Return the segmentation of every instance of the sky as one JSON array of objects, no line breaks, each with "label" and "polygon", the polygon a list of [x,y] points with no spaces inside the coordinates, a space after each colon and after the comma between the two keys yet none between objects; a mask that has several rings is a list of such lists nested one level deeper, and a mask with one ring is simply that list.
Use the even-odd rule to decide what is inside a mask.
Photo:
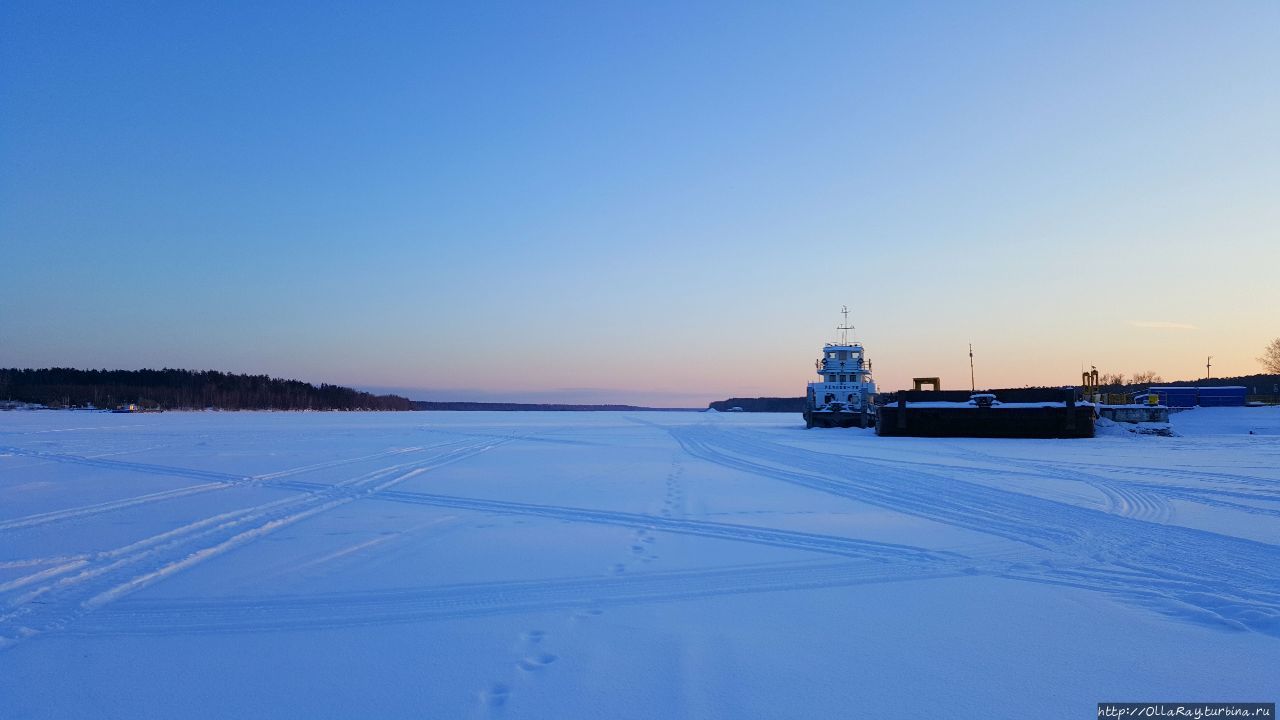
[{"label": "sky", "polygon": [[397,391],[414,399],[603,402],[693,407],[730,396],[800,396],[846,305],[883,391],[909,386],[913,376],[941,376],[944,388],[968,387],[970,341],[979,387],[1076,384],[1083,366],[1110,372],[1156,371],[1167,380],[1213,376],[1260,373],[1256,358],[1280,330],[1280,2],[961,2],[202,3],[14,2],[0,3],[0,367],[209,368]]}]

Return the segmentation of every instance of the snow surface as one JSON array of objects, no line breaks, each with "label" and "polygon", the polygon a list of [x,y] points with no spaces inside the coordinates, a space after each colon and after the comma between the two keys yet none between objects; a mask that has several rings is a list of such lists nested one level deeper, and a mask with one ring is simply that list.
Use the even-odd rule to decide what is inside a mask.
[{"label": "snow surface", "polygon": [[60,412],[0,413],[0,718],[526,718],[1093,717],[1098,701],[1275,701],[1280,685],[1280,408],[1202,408],[1174,415],[1175,438],[1116,433],[1083,440],[879,438],[867,430],[804,430],[798,415],[727,413],[179,413],[120,415]]}]

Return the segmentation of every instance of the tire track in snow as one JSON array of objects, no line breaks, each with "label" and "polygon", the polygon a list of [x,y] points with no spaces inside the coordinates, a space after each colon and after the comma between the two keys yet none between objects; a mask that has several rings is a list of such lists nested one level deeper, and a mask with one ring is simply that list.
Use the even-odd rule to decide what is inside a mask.
[{"label": "tire track in snow", "polygon": [[[842,456],[826,456],[780,445],[767,446],[759,440],[736,442],[725,433],[695,428],[669,428],[672,435],[689,454],[712,463],[900,512],[1045,548],[1077,539],[1084,531],[1069,527],[1028,527],[1027,523],[1018,521],[1018,506],[1026,496],[998,491],[983,485],[959,481],[949,489],[946,501],[940,499],[936,481],[932,477],[872,465]],[[770,450],[767,456],[756,458],[765,446]]]},{"label": "tire track in snow", "polygon": [[1165,479],[1174,477],[1232,486],[1244,485],[1259,488],[1273,496],[1280,497],[1280,479],[1230,473],[1204,471],[1181,468],[1162,468],[1074,462],[1057,460],[1047,460],[1045,464],[1084,469]]},{"label": "tire track in snow", "polygon": [[228,487],[227,483],[219,482],[194,485],[106,502],[29,515],[9,520],[0,521],[0,531],[29,527],[65,520],[76,519],[98,514],[201,493]]},{"label": "tire track in snow", "polygon": [[122,428],[141,427],[145,427],[145,424],[135,423],[136,424],[65,428],[50,429],[30,431],[9,431],[11,430],[0,431],[0,434],[17,435],[33,435],[53,433],[74,432],[82,431],[103,430],[117,431]]},{"label": "tire track in snow", "polygon": [[[265,483],[269,481],[382,458],[416,452],[442,446],[397,448],[368,455],[313,464],[260,475],[240,476],[214,472],[215,481],[110,501],[46,512],[0,521],[0,531],[36,526],[54,522],[84,518],[94,515],[226,488]],[[55,462],[63,462],[152,474],[193,478],[206,476],[207,472],[178,467],[104,460],[76,455],[43,453],[36,451],[33,456],[45,458]]]},{"label": "tire track in snow", "polygon": [[[1030,478],[1043,478],[1076,482],[1092,488],[1102,494],[1104,501],[1101,507],[1109,512],[1145,520],[1162,521],[1167,519],[1172,511],[1163,497],[1151,497],[1139,491],[1126,489],[1123,484],[1108,479],[1068,474],[1039,466],[1033,463],[1008,461],[1021,469],[1016,470],[966,465],[949,465],[937,462],[877,458],[857,458],[863,463],[892,468],[918,469],[924,472],[937,472],[946,473],[953,477],[958,474],[984,479],[1003,477],[1024,481]],[[1005,458],[974,453],[964,453],[976,456],[984,462],[1005,462]],[[816,454],[836,459],[850,456],[812,451]],[[1008,490],[1006,485],[992,484],[997,490]]]},{"label": "tire track in snow", "polygon": [[[1176,468],[1127,468],[1101,464],[1048,461],[1044,464],[1052,467],[1055,475],[1067,477],[1076,474],[1106,482],[1134,488],[1139,492],[1157,497],[1167,505],[1169,500],[1178,500],[1231,510],[1280,517],[1280,508],[1259,507],[1248,502],[1280,504],[1280,483],[1251,476],[1185,470]],[[1137,477],[1143,479],[1120,481],[1099,476],[1097,471]],[[1173,478],[1197,481],[1206,485],[1173,484],[1167,481]],[[1164,479],[1164,483],[1150,481],[1145,478]]]},{"label": "tire track in snow", "polygon": [[[1264,502],[1280,502],[1280,493],[1259,485],[1266,482],[1254,477],[1171,469],[1166,475],[1157,469],[1131,468],[1102,464],[1055,461],[1035,461],[1000,458],[968,449],[966,454],[1030,469],[1049,477],[1084,482],[1117,498],[1119,507],[1112,509],[1123,515],[1160,522],[1168,522],[1173,514],[1171,500],[1179,500],[1256,514],[1270,514],[1280,516],[1280,511],[1225,499],[1229,497]],[[1108,477],[1098,472],[1113,472],[1147,478],[1154,477],[1165,479],[1176,477],[1210,483],[1214,487],[1191,487],[1169,483],[1139,482]],[[1248,489],[1238,489],[1242,485]]]},{"label": "tire track in snow", "polygon": [[1170,500],[1178,500],[1235,511],[1276,517],[1280,517],[1280,505],[1273,507],[1261,507],[1252,503],[1268,503],[1274,505],[1280,502],[1280,497],[1260,497],[1254,493],[1209,488],[1167,487],[1152,483],[1140,483],[1141,486]]},{"label": "tire track in snow", "polygon": [[667,429],[691,454],[714,463],[912,515],[1013,539],[1035,548],[1023,563],[985,569],[1008,578],[1077,586],[1101,592],[1174,616],[1202,623],[1222,625],[1280,636],[1280,547],[1180,526],[1153,523],[977,484],[947,476],[887,467],[844,456],[837,457],[758,440],[747,441],[705,426]]},{"label": "tire track in snow", "polygon": [[[939,471],[953,478],[957,473],[986,479],[997,476],[1005,476],[1021,480],[1038,477],[1083,484],[1101,493],[1104,500],[1102,507],[1108,512],[1138,519],[1159,522],[1167,521],[1172,514],[1172,508],[1165,496],[1120,481],[1089,473],[1074,473],[1054,467],[1052,463],[1016,459],[988,454],[963,445],[950,445],[962,455],[987,464],[998,463],[1013,467],[984,467],[917,460],[912,461],[884,458],[857,458],[862,462],[885,467],[916,468],[924,472]],[[850,456],[816,451],[807,452],[833,459],[846,458]],[[767,443],[773,442],[759,433],[749,433]],[[996,490],[1008,490],[1007,486],[993,485]]]},{"label": "tire track in snow", "polygon": [[0,453],[54,462],[82,465],[92,467],[127,471],[148,474],[161,475],[207,481],[226,482],[243,482],[249,479],[245,476],[214,471],[107,459],[5,446],[0,446]]},{"label": "tire track in snow", "polygon": [[331,485],[320,485],[306,490],[303,494],[209,517],[113,550],[93,554],[82,560],[74,561],[8,582],[0,593],[0,650],[45,631],[63,629],[88,613],[137,590],[265,536],[281,528],[389,488],[426,471],[457,462],[494,448],[504,441],[487,440],[458,445],[437,455],[383,468]]},{"label": "tire track in snow", "polygon": [[[992,462],[1003,462],[1027,469],[1046,477],[1084,482],[1109,495],[1115,504],[1108,509],[1123,515],[1158,522],[1168,522],[1173,513],[1170,500],[1178,500],[1247,513],[1280,517],[1280,508],[1270,508],[1237,501],[1242,500],[1258,503],[1280,503],[1280,490],[1261,478],[1221,473],[1167,469],[1130,468],[1103,464],[1058,461],[1034,461],[1003,458],[969,449],[965,453]],[[1099,472],[1112,472],[1144,478],[1159,478],[1167,480],[1174,477],[1210,483],[1210,487],[1119,479],[1098,475]]]},{"label": "tire track in snow", "polygon": [[[889,544],[843,537],[744,525],[668,517],[626,512],[470,498],[416,492],[391,490],[377,493],[377,499],[382,500],[506,515],[518,515],[631,528],[639,530],[660,531],[785,548],[898,563],[916,563],[931,567],[956,568],[964,556],[944,551],[934,551],[906,545]],[[286,482],[280,486],[301,490],[310,490],[315,487],[312,483]]]},{"label": "tire track in snow", "polygon": [[80,554],[76,555],[52,556],[45,557],[27,558],[16,560],[0,561],[0,569],[7,569],[48,565],[83,559],[89,556],[85,554]]},{"label": "tire track in snow", "polygon": [[1023,469],[1032,474],[1042,477],[1086,484],[1102,493],[1107,500],[1105,512],[1135,519],[1156,522],[1166,522],[1172,515],[1172,509],[1166,497],[1137,488],[1122,482],[1091,473],[1069,471],[1050,464],[1034,461],[1000,458],[979,454],[983,458]]},{"label": "tire track in snow", "polygon": [[120,602],[86,619],[71,631],[78,634],[141,635],[166,635],[184,633],[262,632],[307,628],[346,627],[443,620],[491,615],[562,610],[598,611],[604,607],[669,602],[736,594],[778,592],[962,576],[964,572],[915,567],[887,566],[879,562],[849,560],[831,563],[807,562],[635,574],[467,584],[401,590],[244,598]]},{"label": "tire track in snow", "polygon": [[[1257,499],[1280,500],[1280,477],[1271,478],[1240,474],[1173,467],[1150,467],[1138,465],[1131,466],[1049,459],[1043,460],[1021,460],[993,455],[970,448],[960,448],[964,453],[984,460],[1037,468],[1059,468],[1069,474],[1082,474],[1089,477],[1100,477],[1096,473],[1102,472],[1125,476],[1160,479],[1162,483],[1135,483],[1156,492],[1165,488],[1219,490],[1230,493],[1242,493]],[[1195,481],[1211,487],[1175,485],[1168,481],[1175,478]]]}]

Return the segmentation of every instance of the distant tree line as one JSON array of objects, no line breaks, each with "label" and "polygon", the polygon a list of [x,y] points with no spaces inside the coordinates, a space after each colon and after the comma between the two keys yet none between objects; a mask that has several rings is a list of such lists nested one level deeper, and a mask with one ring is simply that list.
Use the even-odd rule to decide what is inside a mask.
[{"label": "distant tree line", "polygon": [[1144,391],[1152,386],[1244,386],[1250,395],[1259,395],[1276,394],[1280,389],[1280,374],[1258,374],[1242,376],[1203,378],[1191,380],[1163,381],[1159,376],[1147,377],[1142,373],[1138,373],[1128,379],[1122,374],[1101,374],[1100,379],[1100,389],[1104,392],[1125,392]]},{"label": "distant tree line", "polygon": [[773,397],[759,397],[757,398],[732,398],[725,400],[710,402],[709,408],[722,412],[726,412],[736,407],[746,412],[803,413],[806,397],[785,398]]},{"label": "distant tree line", "polygon": [[627,405],[542,404],[453,401],[411,401],[412,410],[425,411],[664,411],[669,410],[674,411],[689,410],[686,408],[656,408]]},{"label": "distant tree line", "polygon": [[0,399],[41,404],[52,407],[81,407],[114,408],[130,404],[149,409],[192,409],[213,408],[229,410],[410,410],[412,405],[408,399],[393,395],[375,395],[336,385],[322,384],[318,387],[305,382],[272,378],[265,375],[242,375],[219,372],[173,369],[151,370],[82,370],[66,368],[0,369]]},{"label": "distant tree line", "polygon": [[1163,383],[1162,377],[1153,371],[1139,371],[1127,377],[1124,373],[1102,373],[1099,377],[1099,387],[1105,389],[1114,389],[1118,390],[1129,387],[1140,386],[1146,387],[1155,384]]}]

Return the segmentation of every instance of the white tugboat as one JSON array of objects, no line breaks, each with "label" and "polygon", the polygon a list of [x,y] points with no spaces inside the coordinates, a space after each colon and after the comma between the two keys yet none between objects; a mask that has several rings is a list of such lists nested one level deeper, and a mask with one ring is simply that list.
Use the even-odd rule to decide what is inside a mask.
[{"label": "white tugboat", "polygon": [[876,390],[871,375],[871,363],[864,358],[864,350],[860,343],[849,341],[848,332],[853,329],[848,320],[848,310],[846,306],[841,308],[845,320],[837,329],[840,333],[840,341],[824,345],[823,357],[816,361],[817,373],[823,380],[809,383],[804,413],[807,428],[818,427],[868,427],[874,424],[875,416],[874,400]]}]

